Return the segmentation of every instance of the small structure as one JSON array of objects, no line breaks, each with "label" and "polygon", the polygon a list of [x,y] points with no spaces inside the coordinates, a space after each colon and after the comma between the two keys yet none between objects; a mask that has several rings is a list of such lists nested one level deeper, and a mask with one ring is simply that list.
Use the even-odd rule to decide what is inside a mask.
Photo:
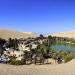
[{"label": "small structure", "polygon": [[21,60],[23,56],[23,51],[19,51],[9,48],[8,50],[4,51],[4,54],[8,56],[15,56],[16,58],[16,60]]},{"label": "small structure", "polygon": [[37,48],[37,44],[32,44],[32,49],[36,49]]},{"label": "small structure", "polygon": [[17,45],[19,46],[19,50],[22,51],[30,51],[30,47],[26,45],[22,44]]}]

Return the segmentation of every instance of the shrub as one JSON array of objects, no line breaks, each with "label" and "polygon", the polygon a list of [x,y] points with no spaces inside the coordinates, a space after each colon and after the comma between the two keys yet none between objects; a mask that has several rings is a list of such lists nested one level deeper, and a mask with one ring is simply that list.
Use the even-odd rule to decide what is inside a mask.
[{"label": "shrub", "polygon": [[15,59],[16,61],[16,57],[14,56],[9,56],[10,61],[9,59],[8,63],[13,63],[14,64]]},{"label": "shrub", "polygon": [[74,57],[74,56],[70,54],[67,56],[66,55],[64,59],[65,63],[66,63],[72,60]]},{"label": "shrub", "polygon": [[14,59],[10,61],[10,63],[11,65],[15,65],[15,60]]},{"label": "shrub", "polygon": [[15,61],[15,65],[23,65],[22,62],[23,61],[17,60]]},{"label": "shrub", "polygon": [[18,60],[13,60],[9,63],[12,65],[23,65],[22,61]]}]

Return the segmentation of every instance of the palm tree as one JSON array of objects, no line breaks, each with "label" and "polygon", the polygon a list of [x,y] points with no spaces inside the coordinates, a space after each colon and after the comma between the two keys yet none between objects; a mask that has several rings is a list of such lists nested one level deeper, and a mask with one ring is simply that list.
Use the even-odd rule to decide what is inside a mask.
[{"label": "palm tree", "polygon": [[44,51],[42,47],[40,50],[39,48],[36,52],[35,61],[35,65],[37,63],[44,64]]},{"label": "palm tree", "polygon": [[30,64],[31,62],[31,53],[28,51],[24,51],[24,63],[26,64]]}]

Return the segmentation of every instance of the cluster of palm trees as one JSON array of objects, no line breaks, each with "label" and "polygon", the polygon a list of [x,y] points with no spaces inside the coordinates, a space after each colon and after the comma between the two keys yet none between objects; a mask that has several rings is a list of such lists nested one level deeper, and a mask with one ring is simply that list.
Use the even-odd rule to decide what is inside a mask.
[{"label": "cluster of palm trees", "polygon": [[8,42],[5,44],[6,48],[10,48],[17,49],[18,48],[18,44],[19,42],[17,38],[14,39],[10,38],[9,38]]},{"label": "cluster of palm trees", "polygon": [[[41,36],[34,39],[36,40],[40,39],[40,40],[44,40],[44,41],[43,42],[42,44],[38,44],[37,48],[33,50],[30,46],[30,51],[25,51],[24,54],[24,64],[32,64],[30,63],[39,64],[45,64],[45,63],[49,64],[48,59],[52,58],[53,59],[56,61],[54,62],[61,63],[63,62],[63,58],[64,60],[66,56],[67,57],[70,53],[69,54],[67,50],[67,52],[65,51],[66,52],[62,51],[59,52],[51,49],[51,45],[52,45],[57,42],[56,37],[51,37],[53,36],[44,37],[43,35],[39,35]],[[44,39],[47,39],[45,40]],[[46,61],[48,62],[45,62]]]},{"label": "cluster of palm trees", "polygon": [[[32,47],[33,46],[29,45],[30,49],[30,51],[24,51],[23,59],[22,60],[23,64],[32,64],[30,63],[38,64],[42,64],[49,63],[48,60],[49,58],[53,58],[54,59],[59,61],[57,62],[61,62],[61,59],[63,59],[65,55],[66,56],[70,53],[63,52],[59,52],[59,53],[51,49],[51,46],[58,41],[55,39],[58,37],[51,37],[53,36],[44,37],[42,34],[38,37],[34,38],[34,40],[39,41],[37,40],[42,40],[40,41],[44,40],[42,44],[38,43],[37,44],[37,48],[36,49],[32,49]],[[5,45],[8,49],[9,48],[18,49],[18,45],[19,41],[20,40],[14,39],[9,38],[8,43],[6,40],[2,39],[0,39],[0,47],[3,47],[5,43]],[[2,53],[1,51],[0,53]],[[46,61],[48,62],[45,62]]]},{"label": "cluster of palm trees", "polygon": [[[52,57],[52,55],[54,51],[52,50],[51,50],[50,46],[55,42],[55,38],[51,37],[53,36],[48,36],[48,37],[45,41],[44,40],[42,44],[38,44],[37,48],[36,49],[32,49],[30,46],[30,51],[24,51],[24,59],[23,59],[25,64],[29,64],[33,63],[38,64],[44,64],[46,60],[47,60]],[[45,38],[43,35],[40,35],[40,37],[36,38],[42,40]],[[48,64],[48,61],[47,62]]]}]

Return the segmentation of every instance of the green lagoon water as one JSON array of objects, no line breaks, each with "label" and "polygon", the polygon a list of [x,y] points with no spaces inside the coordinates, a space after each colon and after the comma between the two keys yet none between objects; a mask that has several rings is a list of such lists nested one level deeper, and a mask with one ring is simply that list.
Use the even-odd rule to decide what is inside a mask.
[{"label": "green lagoon water", "polygon": [[75,44],[71,44],[70,42],[70,44],[66,43],[57,43],[53,45],[50,47],[54,50],[59,51],[63,50],[66,51],[75,51]]}]

